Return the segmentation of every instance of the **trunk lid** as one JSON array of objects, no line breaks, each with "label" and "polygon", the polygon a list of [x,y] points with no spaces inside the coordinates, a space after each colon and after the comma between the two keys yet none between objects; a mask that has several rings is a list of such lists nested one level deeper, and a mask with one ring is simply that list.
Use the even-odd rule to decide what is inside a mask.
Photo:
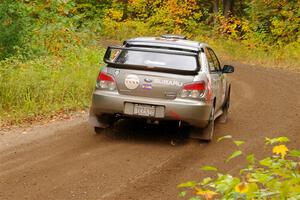
[{"label": "trunk lid", "polygon": [[183,75],[168,73],[138,70],[124,69],[109,68],[109,73],[114,75],[118,90],[120,94],[135,96],[168,99],[175,99],[178,93],[182,88],[185,83],[193,82],[194,75]]}]

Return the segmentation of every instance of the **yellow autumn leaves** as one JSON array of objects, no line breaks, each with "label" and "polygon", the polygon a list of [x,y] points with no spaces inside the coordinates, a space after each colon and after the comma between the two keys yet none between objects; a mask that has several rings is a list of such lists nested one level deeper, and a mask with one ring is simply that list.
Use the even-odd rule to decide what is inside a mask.
[{"label": "yellow autumn leaves", "polygon": [[[283,199],[298,199],[300,192],[300,184],[299,180],[300,174],[300,151],[296,149],[290,149],[285,145],[290,140],[286,137],[277,137],[275,138],[266,138],[265,145],[271,145],[269,151],[273,154],[261,160],[257,160],[253,154],[248,154],[246,158],[248,163],[246,167],[240,170],[240,175],[235,177],[229,174],[220,172],[216,167],[207,165],[202,167],[201,170],[208,171],[217,172],[215,178],[207,177],[200,182],[190,181],[181,185],[180,188],[190,188],[193,193],[194,199],[210,200],[219,199],[268,199],[272,200]],[[247,155],[242,153],[241,146],[245,142],[233,140],[233,142],[239,149],[233,152],[229,158],[235,158],[241,155]],[[228,135],[220,138],[218,140],[228,139],[232,140],[232,136]],[[188,197],[186,190],[181,197]]]},{"label": "yellow autumn leaves", "polygon": [[238,184],[235,186],[235,191],[239,193],[242,193],[243,194],[248,192],[249,188],[248,183],[246,182],[242,182]]},{"label": "yellow autumn leaves", "polygon": [[274,146],[272,152],[278,155],[279,154],[280,154],[282,159],[284,159],[287,152],[288,152],[288,148],[284,145],[276,145],[278,146]]},{"label": "yellow autumn leaves", "polygon": [[201,196],[206,200],[212,200],[218,193],[215,192],[210,190],[202,190],[198,188],[195,188],[196,191],[195,192],[196,194]]},{"label": "yellow autumn leaves", "polygon": [[[214,199],[214,197],[218,195],[218,193],[211,190],[203,190],[199,188],[196,187],[195,190],[196,195],[202,196],[204,200],[210,200]],[[244,194],[248,192],[249,190],[249,185],[248,183],[243,181],[244,182],[242,182],[238,184],[234,187],[236,193],[237,192],[241,194]]]}]

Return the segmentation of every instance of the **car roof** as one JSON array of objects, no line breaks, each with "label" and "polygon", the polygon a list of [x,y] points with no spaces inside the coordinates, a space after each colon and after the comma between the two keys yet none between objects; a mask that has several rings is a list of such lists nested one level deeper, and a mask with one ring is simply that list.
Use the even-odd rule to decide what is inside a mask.
[{"label": "car roof", "polygon": [[133,38],[125,41],[124,44],[126,44],[126,46],[132,46],[153,47],[163,47],[167,48],[184,50],[189,51],[194,51],[198,52],[202,50],[203,47],[208,46],[207,44],[195,41],[185,39],[182,37],[171,35],[166,35],[166,37],[163,36],[159,37],[143,37]]}]

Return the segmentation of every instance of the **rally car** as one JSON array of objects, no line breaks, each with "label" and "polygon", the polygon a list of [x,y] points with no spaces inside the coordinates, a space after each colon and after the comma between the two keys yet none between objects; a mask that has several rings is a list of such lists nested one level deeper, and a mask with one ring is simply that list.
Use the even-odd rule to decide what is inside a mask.
[{"label": "rally car", "polygon": [[192,135],[200,139],[210,141],[213,136],[215,118],[220,117],[222,122],[226,122],[230,100],[231,84],[225,74],[234,72],[234,67],[230,65],[225,65],[221,67],[219,60],[211,47],[207,44],[186,39],[186,37],[177,35],[165,35],[158,37],[142,37],[126,40],[122,46],[109,46],[104,57],[105,66],[101,68],[97,79],[95,88],[92,97],[92,104],[90,109],[89,120],[98,134],[103,129],[111,126],[120,118],[141,118],[151,122],[174,121],[178,122],[178,125],[187,125],[195,127],[198,131]]}]

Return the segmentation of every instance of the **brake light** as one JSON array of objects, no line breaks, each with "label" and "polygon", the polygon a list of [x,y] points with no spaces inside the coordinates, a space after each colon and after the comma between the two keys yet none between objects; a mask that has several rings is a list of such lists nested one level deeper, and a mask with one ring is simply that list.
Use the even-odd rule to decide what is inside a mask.
[{"label": "brake light", "polygon": [[115,81],[113,77],[103,72],[100,72],[98,76],[97,81],[96,87],[99,89],[104,89],[112,91],[116,89],[116,85]]},{"label": "brake light", "polygon": [[98,78],[99,81],[114,81],[112,77],[108,75],[103,72],[100,72]]},{"label": "brake light", "polygon": [[183,89],[188,90],[205,90],[205,83],[203,82],[198,82],[200,83],[189,84],[184,86]]},{"label": "brake light", "polygon": [[184,85],[180,93],[180,97],[183,98],[199,98],[204,97],[206,89],[206,87],[205,82],[197,82],[193,83]]}]

